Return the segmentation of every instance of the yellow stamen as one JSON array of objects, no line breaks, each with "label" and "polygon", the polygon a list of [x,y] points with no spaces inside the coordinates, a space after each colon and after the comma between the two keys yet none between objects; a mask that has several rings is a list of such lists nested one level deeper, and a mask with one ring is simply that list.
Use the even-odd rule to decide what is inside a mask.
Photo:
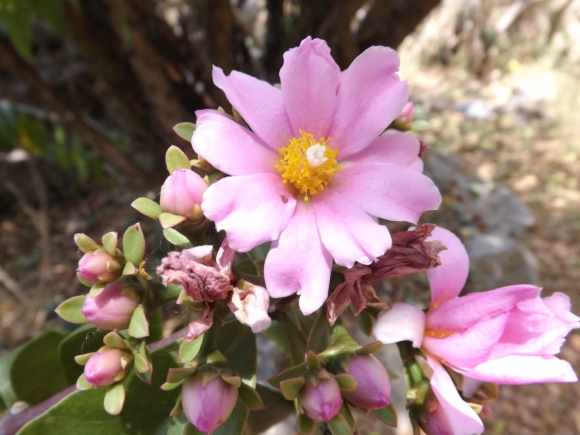
[{"label": "yellow stamen", "polygon": [[426,330],[425,331],[425,335],[428,336],[441,339],[448,337],[455,334],[457,332],[455,331],[436,330],[432,330],[428,329]]},{"label": "yellow stamen", "polygon": [[[290,183],[304,196],[305,201],[309,201],[309,196],[315,195],[325,188],[330,182],[334,173],[342,171],[342,168],[338,166],[337,157],[339,150],[330,147],[326,144],[332,139],[322,137],[316,141],[314,135],[300,130],[301,137],[291,139],[288,146],[280,149],[281,161],[275,167],[280,173],[285,184]],[[311,149],[310,153],[307,152]]]}]

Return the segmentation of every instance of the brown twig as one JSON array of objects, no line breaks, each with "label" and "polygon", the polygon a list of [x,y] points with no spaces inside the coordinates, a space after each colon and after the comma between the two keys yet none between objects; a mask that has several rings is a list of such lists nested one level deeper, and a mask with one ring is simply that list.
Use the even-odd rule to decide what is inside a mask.
[{"label": "brown twig", "polygon": [[15,298],[19,302],[23,305],[26,305],[26,301],[22,294],[22,290],[16,281],[10,277],[10,275],[0,265],[0,281],[11,296]]}]

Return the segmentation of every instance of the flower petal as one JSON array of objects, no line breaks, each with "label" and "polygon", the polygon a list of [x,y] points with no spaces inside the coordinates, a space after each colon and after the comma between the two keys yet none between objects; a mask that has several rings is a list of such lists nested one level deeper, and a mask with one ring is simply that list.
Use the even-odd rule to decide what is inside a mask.
[{"label": "flower petal", "polygon": [[365,162],[390,163],[394,163],[422,172],[423,167],[423,163],[419,156],[420,142],[413,136],[401,132],[389,131],[375,139],[370,145],[361,151],[349,157],[347,161],[356,163]]},{"label": "flower petal", "polygon": [[217,230],[226,230],[229,247],[235,251],[246,252],[258,245],[268,241],[276,240],[288,224],[296,206],[296,202],[291,191],[283,184],[279,175],[275,174],[255,174],[226,178],[221,180],[209,187],[204,194],[202,205],[202,209],[206,217],[216,222]]},{"label": "flower petal", "polygon": [[436,240],[442,242],[448,249],[439,253],[442,264],[436,268],[428,269],[426,272],[429,280],[432,298],[431,307],[441,304],[458,296],[465,284],[469,271],[469,260],[467,252],[460,239],[454,234],[448,230],[440,227],[436,227],[431,236],[427,241],[432,241]]},{"label": "flower petal", "polygon": [[578,379],[572,367],[567,361],[561,360],[551,355],[536,356],[522,355],[510,355],[505,357],[487,361],[479,365],[473,369],[464,372],[470,377],[481,381],[515,385],[552,382],[576,382]]},{"label": "flower petal", "polygon": [[312,134],[317,138],[327,136],[333,121],[337,101],[336,90],[339,81],[340,69],[330,55],[330,49],[324,40],[307,38],[301,42],[299,47],[291,49],[284,54],[284,63],[280,71],[280,75],[284,105],[288,114],[295,137],[300,137],[300,129]]},{"label": "flower petal", "polygon": [[436,308],[431,309],[428,314],[426,325],[428,329],[444,331],[462,331],[467,329],[485,318],[494,317],[500,314],[509,312],[514,306],[518,302],[536,297],[539,295],[541,288],[530,285],[515,285],[505,287],[491,291],[474,293],[455,299],[447,301]]},{"label": "flower petal", "polygon": [[381,312],[378,317],[372,332],[372,336],[376,339],[386,344],[407,340],[412,341],[414,347],[420,348],[422,344],[425,328],[425,314],[422,310],[415,306],[407,303],[399,302],[393,304],[390,310]]},{"label": "flower petal", "polygon": [[310,314],[322,306],[327,297],[332,263],[332,257],[323,245],[319,236],[314,211],[311,204],[301,201],[297,203],[295,211],[288,225],[278,240],[274,242],[266,258],[265,267],[265,277],[267,289],[270,295],[275,298],[283,297],[296,293],[300,294],[300,307],[305,316]]},{"label": "flower petal", "polygon": [[427,354],[427,362],[434,371],[431,381],[431,385],[435,394],[441,405],[453,430],[454,435],[468,435],[479,434],[483,432],[484,428],[483,424],[475,412],[460,396],[450,376],[443,367],[440,362]]},{"label": "flower petal", "polygon": [[[488,359],[494,347],[502,335],[509,313],[507,312],[491,317],[482,318],[479,322],[464,331],[444,330],[431,330],[428,325],[423,340],[423,347],[428,351],[444,360],[447,365],[461,369],[470,369],[480,364]],[[429,312],[427,315],[427,325],[429,324]],[[445,338],[437,338],[440,333]]]},{"label": "flower petal", "polygon": [[224,91],[229,101],[241,115],[254,132],[268,145],[277,151],[280,147],[287,146],[293,135],[289,120],[284,107],[281,90],[266,82],[240,72],[234,71],[227,77],[221,68],[213,66],[213,80],[215,85]]},{"label": "flower petal", "polygon": [[351,269],[355,261],[367,265],[373,262],[391,246],[391,237],[387,228],[375,222],[373,218],[343,196],[328,188],[312,199],[320,237],[324,245],[338,264]]},{"label": "flower petal", "polygon": [[392,163],[361,162],[345,168],[341,172],[334,174],[331,184],[331,188],[357,204],[369,214],[390,220],[416,222],[424,211],[437,209],[441,202],[441,195],[431,179],[414,170]]},{"label": "flower petal", "polygon": [[341,150],[340,157],[343,159],[362,150],[378,137],[400,113],[408,99],[408,87],[406,81],[400,81],[397,74],[399,67],[399,57],[395,51],[386,47],[375,46],[369,48],[357,57],[343,74],[338,95],[338,105],[330,135],[333,139],[333,145]]},{"label": "flower petal", "polygon": [[243,127],[224,114],[213,110],[202,110],[196,112],[197,118],[197,126],[192,138],[192,145],[195,151],[216,168],[229,175],[244,175],[258,173],[277,173],[275,165],[279,163],[280,156],[269,147],[251,131]]}]

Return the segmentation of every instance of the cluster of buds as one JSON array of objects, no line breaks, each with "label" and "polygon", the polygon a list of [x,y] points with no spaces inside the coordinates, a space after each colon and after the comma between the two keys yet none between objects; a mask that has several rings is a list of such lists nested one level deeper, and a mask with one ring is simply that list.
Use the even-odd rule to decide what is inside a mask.
[{"label": "cluster of buds", "polygon": [[234,372],[221,352],[215,351],[205,357],[200,356],[185,363],[183,367],[170,369],[167,376],[167,382],[160,387],[165,390],[170,390],[181,386],[181,393],[177,403],[170,415],[177,415],[180,411],[184,412],[189,422],[200,432],[204,434],[210,434],[228,419],[239,399],[250,410],[259,410],[264,409],[264,404],[255,389],[242,381],[241,377]]},{"label": "cluster of buds", "polygon": [[96,388],[107,387],[107,391],[104,400],[104,408],[110,415],[117,415],[122,411],[125,395],[123,383],[133,367],[139,378],[145,382],[150,383],[153,368],[150,355],[143,340],[136,348],[128,341],[122,338],[118,333],[113,331],[107,334],[103,339],[104,345],[96,352],[79,355],[74,358],[77,363],[84,366],[84,371],[77,381],[77,390],[88,390]]},{"label": "cluster of buds", "polygon": [[123,254],[117,247],[117,232],[112,232],[104,235],[102,239],[103,246],[99,245],[92,239],[86,235],[81,233],[74,235],[75,244],[85,253],[78,263],[77,276],[81,282],[89,287],[96,285],[106,284],[114,281],[120,277],[125,263],[125,259]]},{"label": "cluster of buds", "polygon": [[383,415],[394,414],[390,406],[391,387],[388,372],[381,362],[371,354],[383,347],[379,341],[366,346],[360,346],[348,335],[342,326],[335,326],[333,333],[335,339],[331,341],[327,349],[318,355],[312,351],[308,352],[305,363],[291,368],[269,380],[273,386],[280,389],[285,399],[294,400],[300,413],[298,424],[300,433],[314,434],[319,423],[327,423],[333,433],[340,429],[340,433],[355,433],[355,424],[349,406],[371,411],[380,419],[388,424],[394,423]]}]

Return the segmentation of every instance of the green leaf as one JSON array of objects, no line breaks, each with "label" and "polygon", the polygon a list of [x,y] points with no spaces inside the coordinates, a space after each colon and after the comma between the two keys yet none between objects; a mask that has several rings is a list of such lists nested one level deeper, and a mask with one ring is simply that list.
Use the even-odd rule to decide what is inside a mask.
[{"label": "green leaf", "polygon": [[352,435],[353,431],[343,416],[339,413],[328,422],[329,429],[333,435]]},{"label": "green leaf", "polygon": [[153,369],[147,360],[145,356],[138,352],[133,354],[134,360],[135,368],[139,374],[144,374],[151,371]]},{"label": "green leaf", "polygon": [[297,428],[300,435],[312,435],[315,431],[318,426],[318,423],[312,420],[304,414],[299,414],[298,419]]},{"label": "green leaf", "polygon": [[168,228],[163,231],[164,237],[171,243],[183,249],[187,249],[193,247],[193,245],[186,236],[180,233],[176,230],[172,228]]},{"label": "green leaf", "polygon": [[125,265],[123,269],[122,275],[125,276],[134,276],[138,273],[138,269],[136,267],[132,262],[128,261]]},{"label": "green leaf", "polygon": [[84,253],[98,249],[100,246],[92,239],[86,235],[82,233],[78,233],[73,236],[75,243]]},{"label": "green leaf", "polygon": [[118,235],[117,232],[109,232],[102,237],[102,240],[103,246],[110,255],[115,256],[117,252]]},{"label": "green leaf", "polygon": [[356,423],[349,406],[348,406],[346,402],[343,401],[343,403],[339,412],[344,418],[352,430],[356,429],[354,428]]},{"label": "green leaf", "polygon": [[385,407],[378,409],[372,411],[375,416],[385,424],[392,427],[397,427],[397,415],[392,403]]},{"label": "green leaf", "polygon": [[28,2],[20,0],[11,2],[11,8],[5,7],[2,15],[8,28],[8,34],[14,47],[20,56],[27,61],[31,62],[33,58],[32,49],[32,43],[33,37],[30,23],[32,11]]},{"label": "green leaf", "polygon": [[284,327],[288,336],[289,343],[292,343],[289,350],[292,365],[297,365],[305,361],[306,343],[305,337],[298,325],[292,319],[287,312],[281,312],[278,316],[278,320]]},{"label": "green leaf", "polygon": [[[365,308],[361,312],[358,316],[355,316],[355,320],[363,332],[368,336],[371,334],[374,323],[374,317],[370,314],[369,310]],[[348,309],[354,314],[354,309],[351,304]]]},{"label": "green leaf", "polygon": [[181,367],[177,368],[173,368],[169,370],[167,377],[167,383],[176,383],[181,381],[185,379],[195,372],[197,370],[194,368],[186,368]]},{"label": "green leaf", "polygon": [[248,252],[247,251],[248,258],[249,256],[252,261],[256,261],[265,259],[269,251],[271,246],[271,242],[267,242],[257,246]]},{"label": "green leaf", "polygon": [[64,4],[63,0],[31,0],[31,3],[36,11],[47,21],[55,32],[61,34],[65,31],[65,27]]},{"label": "green leaf", "polygon": [[247,385],[242,383],[239,389],[239,397],[242,402],[250,410],[261,410],[265,409],[264,404],[260,396],[256,390],[252,388]]},{"label": "green leaf", "polygon": [[32,405],[39,403],[64,389],[69,385],[61,370],[58,349],[59,344],[66,335],[55,331],[49,331],[37,338],[26,343],[19,351],[14,360],[10,372],[10,379],[13,391],[17,399]]},{"label": "green leaf", "polygon": [[351,375],[344,373],[342,374],[335,375],[335,378],[337,381],[341,390],[344,391],[353,391],[358,387],[358,383],[355,378]]},{"label": "green leaf", "polygon": [[295,412],[294,403],[284,399],[280,392],[262,384],[258,383],[256,389],[262,400],[265,406],[265,410],[255,411],[251,411],[247,423],[247,434],[253,434],[262,433],[270,427],[282,421]]},{"label": "green leaf", "polygon": [[179,148],[175,146],[168,147],[166,154],[166,165],[168,170],[171,175],[175,170],[184,169],[191,170],[190,162],[188,158],[184,152]]},{"label": "green leaf", "polygon": [[305,379],[302,377],[298,377],[294,378],[290,378],[280,382],[280,387],[282,394],[286,400],[293,400],[297,398],[299,394],[305,383]]},{"label": "green leaf", "polygon": [[257,353],[255,335],[248,326],[243,325],[236,321],[226,322],[219,330],[219,334],[217,344],[218,349],[222,352],[236,373],[242,378],[243,382],[252,387],[256,387]]},{"label": "green leaf", "polygon": [[88,322],[81,310],[85,301],[86,295],[82,295],[73,297],[61,303],[54,311],[63,319],[71,323],[78,324],[83,324]]},{"label": "green leaf", "polygon": [[353,354],[354,352],[362,347],[352,338],[344,327],[340,325],[335,325],[332,329],[330,341],[328,348],[320,355],[322,358],[326,359],[334,357],[340,354],[345,355]]},{"label": "green leaf", "polygon": [[304,375],[307,371],[306,363],[303,363],[296,366],[290,368],[276,375],[268,381],[272,386],[276,388],[280,388],[280,383],[287,379],[298,377]]},{"label": "green leaf", "polygon": [[329,343],[330,335],[330,328],[327,320],[326,311],[325,307],[319,311],[319,316],[317,320],[308,337],[307,347],[306,350],[308,351],[312,351],[317,354],[323,352],[327,347]]},{"label": "green leaf", "polygon": [[116,331],[112,331],[105,335],[103,339],[104,344],[108,345],[108,346],[120,349],[124,349],[127,347],[125,342],[123,338]]},{"label": "green leaf", "polygon": [[184,427],[188,422],[186,417],[184,413],[180,413],[180,414],[174,417],[169,418],[159,427],[155,433],[155,435],[183,435]]},{"label": "green leaf", "polygon": [[23,346],[13,350],[0,358],[0,396],[5,405],[9,408],[18,400],[12,388],[10,380],[10,373],[14,360],[22,348]]},{"label": "green leaf", "polygon": [[174,131],[182,138],[188,141],[189,142],[191,142],[192,136],[196,128],[196,125],[192,123],[184,122],[182,123],[176,124],[173,128]]},{"label": "green leaf", "polygon": [[164,381],[168,368],[177,367],[177,343],[172,343],[168,346],[151,353],[154,368],[151,386],[142,382],[133,374],[130,374],[125,382],[126,398],[123,410],[118,416],[109,416],[104,409],[103,404],[106,388],[100,388],[87,391],[76,391],[65,398],[47,411],[25,425],[18,435],[37,435],[41,434],[52,435],[100,435],[104,434],[119,435],[129,434],[136,435],[148,435],[154,433],[156,429],[166,422],[179,394],[179,389],[167,392],[159,388]]},{"label": "green leaf", "polygon": [[157,219],[162,212],[161,208],[159,204],[149,199],[144,197],[140,197],[132,202],[131,205],[132,207],[144,215],[153,219]]},{"label": "green leaf", "polygon": [[356,351],[354,352],[358,355],[366,355],[375,353],[382,349],[383,345],[383,343],[379,341],[375,341],[364,346]]},{"label": "green leaf", "polygon": [[202,335],[197,338],[193,340],[189,341],[183,340],[179,347],[179,351],[178,355],[180,363],[183,364],[193,360],[198,354],[202,344],[204,335]]},{"label": "green leaf", "polygon": [[195,427],[195,426],[188,422],[185,426],[183,430],[183,435],[205,435],[196,428]]},{"label": "green leaf", "polygon": [[97,351],[103,344],[103,332],[98,332],[93,324],[87,324],[79,327],[64,338],[58,346],[58,356],[62,370],[69,384],[75,383],[77,379],[83,372],[84,368],[75,361],[75,356],[86,354]]},{"label": "green leaf", "polygon": [[243,435],[246,422],[249,412],[248,410],[239,399],[234,409],[228,419],[213,432],[212,435]]},{"label": "green leaf", "polygon": [[145,239],[139,223],[137,223],[127,229],[123,237],[123,249],[124,255],[127,261],[132,263],[136,266],[139,265],[144,255],[145,249]]},{"label": "green leaf", "polygon": [[128,330],[129,335],[135,338],[143,338],[149,336],[149,329],[147,319],[142,305],[139,305],[133,312]]},{"label": "green leaf", "polygon": [[117,415],[121,413],[125,400],[126,395],[124,386],[122,382],[111,385],[105,394],[104,399],[104,407],[108,414],[113,415]]},{"label": "green leaf", "polygon": [[186,218],[182,216],[175,215],[170,213],[161,213],[159,216],[159,221],[163,229],[168,229],[173,227],[181,223],[186,220]]}]

